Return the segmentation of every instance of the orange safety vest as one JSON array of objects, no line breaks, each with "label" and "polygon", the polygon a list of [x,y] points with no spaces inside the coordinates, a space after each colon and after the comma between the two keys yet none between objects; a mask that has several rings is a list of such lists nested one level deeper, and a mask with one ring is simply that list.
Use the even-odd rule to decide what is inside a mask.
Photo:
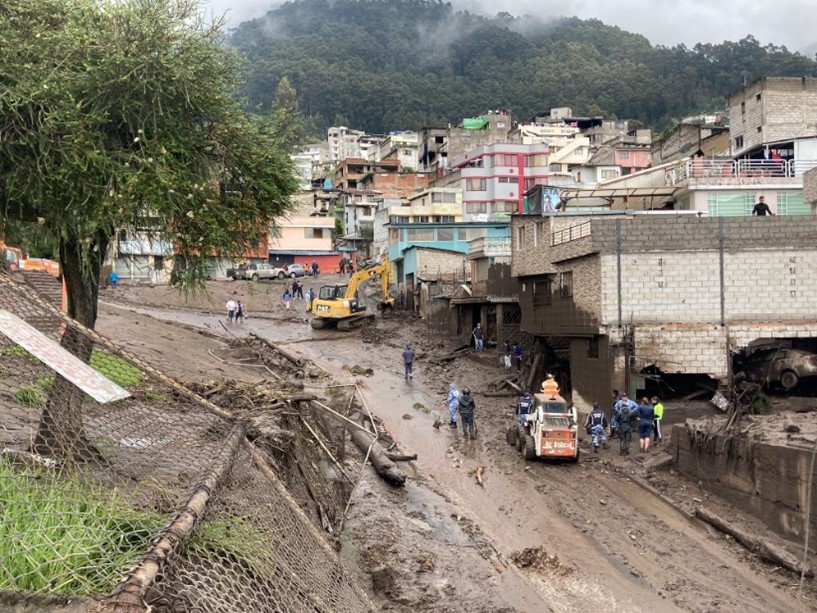
[{"label": "orange safety vest", "polygon": [[549,378],[545,380],[542,384],[542,393],[551,396],[556,396],[559,392],[559,387],[554,379]]}]

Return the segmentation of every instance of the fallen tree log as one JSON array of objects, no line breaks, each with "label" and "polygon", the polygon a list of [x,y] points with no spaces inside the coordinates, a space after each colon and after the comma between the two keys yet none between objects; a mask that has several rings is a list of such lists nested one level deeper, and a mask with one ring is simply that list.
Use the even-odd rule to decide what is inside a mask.
[{"label": "fallen tree log", "polygon": [[261,343],[282,356],[299,368],[303,367],[305,363],[304,359],[284,349],[278,345],[274,344],[267,340],[254,334],[250,334],[252,339]]},{"label": "fallen tree log", "polygon": [[508,379],[504,380],[504,385],[510,387],[514,390],[519,393],[522,393],[522,388],[512,381]]},{"label": "fallen tree log", "polygon": [[481,395],[485,397],[508,397],[517,396],[518,394],[515,390],[505,391],[483,392]]},{"label": "fallen tree log", "polygon": [[733,537],[746,548],[755,553],[764,560],[771,562],[799,574],[805,572],[805,575],[810,577],[814,575],[813,570],[808,566],[804,567],[800,560],[781,545],[776,544],[770,539],[754,535],[702,507],[697,507],[694,512],[697,517],[721,531]]},{"label": "fallen tree log", "polygon": [[542,354],[537,353],[535,357],[531,367],[530,373],[526,385],[526,389],[530,391],[538,391],[533,388],[535,378],[539,368],[542,358]]},{"label": "fallen tree log", "polygon": [[406,480],[406,476],[388,456],[387,453],[375,439],[374,435],[363,430],[359,429],[352,429],[350,432],[351,439],[355,444],[364,454],[369,453],[369,460],[379,475],[386,481],[394,485],[403,486]]}]

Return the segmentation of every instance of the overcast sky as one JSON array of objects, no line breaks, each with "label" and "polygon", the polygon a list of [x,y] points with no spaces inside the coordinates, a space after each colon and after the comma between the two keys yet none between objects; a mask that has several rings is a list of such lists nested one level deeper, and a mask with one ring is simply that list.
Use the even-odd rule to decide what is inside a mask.
[{"label": "overcast sky", "polygon": [[[771,43],[785,46],[794,51],[808,50],[811,55],[817,50],[817,0],[574,0],[570,2],[550,0],[449,0],[456,9],[466,8],[473,12],[490,15],[504,10],[516,16],[530,14],[545,18],[555,16],[574,15],[584,18],[596,18],[627,31],[643,34],[654,44],[674,45],[680,43],[692,46],[699,42],[721,43],[725,40],[738,40],[751,33],[763,44]],[[235,27],[242,21],[261,16],[282,2],[274,0],[203,0],[204,5],[218,14],[228,13],[229,27]]]}]

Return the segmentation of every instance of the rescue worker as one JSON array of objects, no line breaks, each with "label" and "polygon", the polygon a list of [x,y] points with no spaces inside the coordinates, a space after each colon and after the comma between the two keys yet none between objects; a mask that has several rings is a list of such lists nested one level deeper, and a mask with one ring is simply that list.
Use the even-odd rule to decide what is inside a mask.
[{"label": "rescue worker", "polygon": [[518,425],[524,426],[526,422],[526,417],[531,411],[534,405],[534,401],[533,394],[529,392],[525,392],[523,396],[518,401],[516,411],[518,419]]},{"label": "rescue worker", "polygon": [[638,404],[633,400],[629,398],[627,393],[622,393],[619,400],[615,403],[613,411],[614,413],[614,419],[616,419],[621,410],[622,407],[626,405],[633,411],[634,411],[638,408]]},{"label": "rescue worker", "polygon": [[458,402],[458,409],[462,425],[464,437],[473,439],[476,435],[476,428],[474,420],[474,415],[475,403],[470,393],[470,388],[464,387]]},{"label": "rescue worker", "polygon": [[653,428],[654,416],[654,409],[648,398],[644,397],[641,402],[637,407],[635,412],[638,417],[638,426],[640,442],[640,452],[645,453],[648,451]]},{"label": "rescue worker", "polygon": [[619,391],[615,389],[612,392],[611,419],[610,422],[610,434],[611,438],[617,435],[618,430],[617,411],[616,406],[620,398]]},{"label": "rescue worker", "polygon": [[559,387],[552,374],[547,374],[546,380],[542,382],[542,393],[549,397],[555,396],[559,394]]},{"label": "rescue worker", "polygon": [[599,443],[601,443],[604,449],[608,449],[608,443],[606,433],[608,425],[606,416],[600,408],[598,403],[594,401],[592,411],[588,414],[585,426],[586,430],[592,437],[593,452],[597,454]]},{"label": "rescue worker", "polygon": [[408,344],[403,352],[402,357],[404,361],[405,375],[405,380],[409,380],[413,378],[413,362],[415,358],[415,353],[412,348]]},{"label": "rescue worker", "polygon": [[637,417],[628,403],[621,406],[617,415],[618,430],[620,441],[620,455],[629,455],[633,422]]},{"label": "rescue worker", "polygon": [[452,382],[449,387],[446,405],[449,411],[450,419],[449,427],[456,428],[457,424],[456,419],[459,402],[460,394],[455,383]]},{"label": "rescue worker", "polygon": [[664,407],[657,396],[653,396],[651,400],[653,405],[654,415],[653,429],[654,443],[655,445],[659,445],[662,441],[661,422],[664,411]]}]

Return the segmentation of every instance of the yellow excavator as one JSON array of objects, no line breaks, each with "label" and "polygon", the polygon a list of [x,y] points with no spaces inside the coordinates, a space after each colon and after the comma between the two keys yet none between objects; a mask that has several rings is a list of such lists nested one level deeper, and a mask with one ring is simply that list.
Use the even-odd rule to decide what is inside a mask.
[{"label": "yellow excavator", "polygon": [[388,258],[384,258],[379,264],[357,271],[345,285],[341,283],[322,286],[316,298],[312,301],[311,310],[313,316],[310,322],[311,326],[316,329],[336,327],[340,330],[349,330],[363,324],[366,320],[375,318],[375,314],[369,311],[365,291],[366,282],[379,277],[380,291],[380,301],[377,308],[384,311],[394,306],[394,300],[389,293],[390,277],[390,266]]}]

